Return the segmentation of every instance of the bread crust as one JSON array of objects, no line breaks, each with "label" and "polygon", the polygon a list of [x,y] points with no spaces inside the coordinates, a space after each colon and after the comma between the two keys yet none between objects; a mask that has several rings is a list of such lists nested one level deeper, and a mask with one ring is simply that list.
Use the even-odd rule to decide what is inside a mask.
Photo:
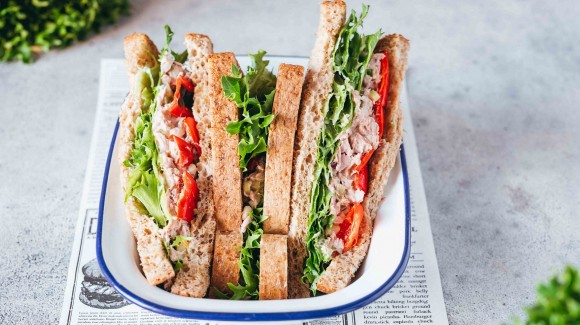
[{"label": "bread crust", "polygon": [[[228,282],[238,286],[240,268],[238,262],[240,258],[240,249],[243,244],[243,235],[238,231],[222,231],[218,230],[216,233],[211,283],[214,288],[224,293],[230,294],[232,293],[228,286]],[[210,297],[215,297],[215,293],[214,290],[210,290]]]},{"label": "bread crust", "polygon": [[294,168],[292,184],[292,200],[291,217],[288,237],[289,259],[289,298],[302,298],[310,296],[309,289],[301,280],[303,273],[305,259],[307,255],[306,242],[307,221],[310,208],[310,195],[314,178],[313,172],[317,155],[319,134],[324,118],[322,111],[331,89],[333,80],[332,57],[337,38],[346,18],[346,4],[341,1],[326,1],[321,3],[319,24],[315,44],[310,58],[303,88],[294,153]]},{"label": "bread crust", "polygon": [[296,65],[280,64],[278,71],[276,93],[273,105],[273,112],[276,116],[269,128],[268,151],[265,172],[264,202],[263,207],[264,215],[268,217],[263,224],[264,232],[270,234],[279,234],[284,235],[288,234],[288,227],[290,211],[291,182],[294,141],[296,130],[297,118],[304,76],[304,67]]},{"label": "bread crust", "polygon": [[275,234],[264,234],[261,239],[260,248],[260,262],[259,285],[259,300],[272,300],[287,299],[287,236]]},{"label": "bread crust", "polygon": [[225,75],[232,75],[232,65],[239,66],[233,52],[210,54],[208,62],[208,69],[209,73],[208,84],[211,120],[212,158],[213,180],[213,192],[217,229],[223,231],[239,231],[241,226],[242,199],[241,188],[241,171],[239,165],[239,158],[237,150],[239,140],[239,136],[230,134],[226,131],[227,124],[238,120],[238,108],[236,104],[224,96],[222,89],[221,78]]},{"label": "bread crust", "polygon": [[200,298],[206,296],[210,281],[210,267],[213,256],[213,250],[215,227],[211,167],[211,145],[210,120],[207,86],[207,63],[209,55],[213,52],[213,44],[208,36],[196,34],[187,34],[184,39],[188,54],[188,59],[192,72],[190,76],[195,85],[194,94],[193,115],[197,123],[196,127],[200,136],[200,145],[202,152],[196,165],[198,173],[196,178],[196,182],[199,192],[199,198],[190,229],[192,238],[189,244],[187,253],[183,261],[183,267],[177,275],[171,288],[171,292],[179,295]]},{"label": "bread crust", "polygon": [[124,50],[125,60],[129,77],[130,85],[133,86],[133,79],[137,72],[144,67],[154,67],[157,63],[159,55],[159,51],[151,39],[146,34],[134,33],[124,38]]},{"label": "bread crust", "polygon": [[363,202],[364,212],[364,224],[357,245],[349,251],[334,258],[320,278],[317,287],[320,292],[331,293],[346,287],[351,281],[367,253],[373,230],[373,222],[376,216],[378,208],[382,199],[383,190],[397,157],[402,139],[402,113],[400,109],[400,94],[407,65],[407,55],[409,48],[409,42],[403,36],[395,34],[384,36],[377,45],[375,52],[382,52],[386,51],[389,62],[389,86],[385,118],[385,130],[380,141],[379,146],[373,155],[369,163],[369,182],[367,194]]},{"label": "bread crust", "polygon": [[[124,194],[130,171],[123,162],[130,157],[130,153],[133,148],[134,136],[134,126],[136,118],[140,116],[142,103],[141,98],[134,84],[135,74],[144,67],[152,67],[156,65],[159,52],[153,42],[144,34],[131,34],[124,39],[124,48],[128,75],[131,89],[121,108],[119,119],[120,126],[119,130],[118,157],[122,188]],[[144,213],[144,209],[140,202],[131,197],[125,203],[125,212],[136,241],[138,254],[143,272],[148,282],[152,285],[158,285],[171,279],[176,275],[167,256],[159,234],[160,228]]]},{"label": "bread crust", "polygon": [[[213,187],[216,227],[216,236],[215,240],[211,282],[213,287],[222,292],[232,294],[227,283],[238,284],[240,268],[238,262],[240,258],[240,249],[243,244],[243,237],[240,232],[242,207],[241,184],[241,171],[239,167],[239,158],[237,150],[239,136],[227,133],[226,127],[229,122],[238,121],[238,108],[236,104],[225,97],[222,90],[221,79],[223,75],[232,75],[232,65],[239,66],[233,53],[227,53],[211,54],[208,59],[208,85],[211,126]],[[215,291],[210,289],[210,296],[215,297]]]}]

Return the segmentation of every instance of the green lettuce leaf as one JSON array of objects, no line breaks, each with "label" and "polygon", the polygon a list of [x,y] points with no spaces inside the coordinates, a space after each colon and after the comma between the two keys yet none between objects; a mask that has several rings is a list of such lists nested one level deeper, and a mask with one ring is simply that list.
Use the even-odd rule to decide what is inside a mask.
[{"label": "green lettuce leaf", "polygon": [[266,152],[269,126],[273,120],[275,116],[271,114],[275,92],[276,81],[276,77],[271,71],[267,70],[268,61],[262,59],[266,52],[261,50],[257,53],[249,56],[252,58],[252,63],[248,70],[247,74],[243,77],[239,68],[232,65],[232,76],[223,76],[221,80],[222,84],[222,88],[225,96],[237,104],[240,112],[240,119],[235,122],[231,122],[226,126],[226,131],[231,134],[239,134],[240,138],[238,147],[238,151],[240,158],[240,166],[244,172],[247,171],[247,166],[250,160],[255,157]]},{"label": "green lettuce leaf", "polygon": [[380,30],[376,33],[368,36],[360,34],[358,30],[368,12],[368,6],[363,5],[361,16],[357,16],[353,10],[341,31],[333,53],[333,64],[334,78],[332,90],[323,108],[324,122],[319,139],[317,157],[314,173],[314,182],[311,194],[311,207],[309,212],[308,223],[307,244],[308,256],[305,262],[303,281],[310,286],[311,291],[316,295],[317,282],[332,258],[323,253],[321,247],[326,239],[326,231],[333,223],[335,216],[330,213],[330,202],[333,194],[329,188],[331,177],[330,165],[339,145],[338,135],[349,127],[354,118],[355,105],[352,92],[361,90],[363,80],[373,51],[382,33]]},{"label": "green lettuce leaf", "polygon": [[252,58],[251,66],[248,70],[246,77],[248,81],[248,88],[250,97],[262,98],[272,92],[276,87],[277,78],[271,71],[267,70],[268,60],[262,60],[266,52],[261,50],[254,54],[248,55]]},{"label": "green lettuce leaf", "polygon": [[132,195],[140,201],[154,220],[161,228],[167,226],[167,220],[161,207],[160,194],[160,187],[159,182],[152,172],[143,172],[141,175],[141,179],[136,186],[133,187]]}]

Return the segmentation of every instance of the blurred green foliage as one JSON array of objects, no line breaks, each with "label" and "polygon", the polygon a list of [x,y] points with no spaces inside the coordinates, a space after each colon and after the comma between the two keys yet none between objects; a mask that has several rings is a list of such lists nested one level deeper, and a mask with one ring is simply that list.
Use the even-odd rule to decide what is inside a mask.
[{"label": "blurred green foliage", "polygon": [[568,265],[560,275],[555,276],[546,283],[539,285],[537,289],[538,296],[536,301],[533,305],[526,308],[527,321],[516,320],[512,323],[515,325],[576,325],[580,324],[580,280],[578,270]]},{"label": "blurred green foliage", "polygon": [[34,59],[34,54],[47,51],[51,48],[66,47],[79,40],[84,39],[93,32],[99,32],[102,26],[116,22],[122,15],[129,14],[129,0],[80,0],[74,1],[52,0],[0,0],[0,61],[8,61],[19,60],[30,64]]}]

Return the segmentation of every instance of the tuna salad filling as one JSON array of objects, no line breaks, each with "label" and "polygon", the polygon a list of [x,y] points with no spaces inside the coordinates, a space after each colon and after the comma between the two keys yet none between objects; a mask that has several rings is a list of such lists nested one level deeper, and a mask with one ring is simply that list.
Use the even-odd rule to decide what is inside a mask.
[{"label": "tuna salad filling", "polygon": [[326,236],[328,236],[322,248],[327,258],[335,253],[343,253],[344,240],[336,237],[340,230],[340,225],[344,220],[349,208],[354,203],[362,203],[366,193],[356,182],[360,173],[358,169],[365,155],[376,150],[379,144],[379,127],[375,117],[373,107],[378,98],[377,87],[381,80],[380,69],[381,60],[385,57],[383,53],[373,54],[369,65],[370,75],[365,76],[360,96],[358,91],[352,91],[355,104],[355,116],[350,127],[338,136],[338,148],[331,164],[331,177],[329,188],[332,194],[330,205],[330,213],[335,216],[332,227],[327,228]]}]

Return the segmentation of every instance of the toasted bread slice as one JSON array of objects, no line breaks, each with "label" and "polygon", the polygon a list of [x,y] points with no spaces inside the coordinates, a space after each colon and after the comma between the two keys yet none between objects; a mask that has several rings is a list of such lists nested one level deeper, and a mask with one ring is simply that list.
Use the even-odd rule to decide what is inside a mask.
[{"label": "toasted bread slice", "polygon": [[[243,237],[239,230],[233,231],[218,231],[216,233],[213,263],[211,283],[212,283],[212,287],[223,293],[231,294],[232,293],[228,286],[228,282],[238,286],[240,268],[238,262],[240,258],[240,249],[243,244]],[[214,290],[210,290],[210,297],[215,297],[215,293]]]},{"label": "toasted bread slice", "polygon": [[[124,193],[130,171],[123,162],[130,157],[130,153],[133,148],[135,120],[140,116],[143,103],[134,82],[135,76],[139,70],[145,67],[152,67],[156,65],[159,52],[153,42],[145,34],[133,34],[124,38],[124,49],[131,90],[122,106],[119,117],[120,126],[119,131],[119,146],[118,159],[121,170],[121,182]],[[125,212],[135,238],[143,272],[148,282],[152,285],[157,285],[172,279],[176,275],[167,256],[159,234],[160,228],[144,212],[144,208],[140,202],[131,197],[125,203]]]},{"label": "toasted bread slice", "polygon": [[232,75],[232,65],[239,66],[233,53],[217,53],[209,56],[208,65],[209,76],[208,80],[209,102],[209,109],[211,116],[213,188],[215,215],[218,231],[240,231],[242,206],[241,181],[241,171],[239,165],[238,146],[239,136],[230,134],[226,130],[227,123],[238,120],[238,108],[236,103],[226,98],[223,93],[221,79],[225,75]]},{"label": "toasted bread slice", "polygon": [[190,76],[195,85],[194,95],[193,114],[197,123],[196,127],[200,136],[200,145],[202,152],[196,165],[198,172],[196,182],[199,192],[199,199],[191,225],[191,240],[189,244],[187,253],[183,260],[183,267],[176,277],[171,289],[172,293],[184,296],[197,297],[205,297],[210,283],[210,267],[213,255],[213,245],[215,229],[215,224],[213,202],[213,194],[211,170],[211,138],[209,105],[207,88],[208,80],[207,63],[209,55],[213,53],[213,44],[208,36],[196,34],[186,34],[185,43],[188,53],[188,59],[192,72]]},{"label": "toasted bread slice", "polygon": [[303,81],[305,69],[301,66],[286,64],[281,64],[278,71],[275,97],[272,111],[276,116],[269,128],[268,151],[265,172],[265,179],[263,212],[268,218],[264,221],[263,228],[265,233],[288,235],[288,228],[290,208],[291,180],[294,140]]},{"label": "toasted bread slice", "polygon": [[389,35],[382,38],[376,47],[375,52],[387,52],[389,63],[389,86],[385,119],[385,129],[378,148],[372,156],[369,167],[369,180],[368,191],[363,202],[363,206],[365,211],[364,222],[357,245],[349,251],[334,258],[318,281],[317,288],[320,292],[331,293],[346,287],[351,281],[366,255],[372,234],[373,224],[382,196],[384,187],[388,179],[390,172],[394,165],[398,154],[402,139],[402,113],[400,109],[400,94],[407,65],[407,55],[410,43],[402,35]]},{"label": "toasted bread slice", "polygon": [[[227,134],[226,127],[229,122],[238,121],[238,108],[236,104],[224,96],[222,89],[221,78],[225,75],[232,75],[232,65],[239,66],[233,53],[218,53],[209,56],[208,65],[209,76],[208,80],[209,102],[209,110],[211,117],[212,155],[213,185],[216,226],[216,238],[214,248],[214,257],[211,282],[213,287],[224,293],[232,293],[226,284],[230,283],[238,285],[240,268],[238,264],[240,256],[240,249],[243,244],[243,238],[240,232],[242,212],[241,179],[241,171],[239,167],[239,158],[237,150],[239,139],[238,135]],[[215,296],[214,292],[210,289],[210,296]]]},{"label": "toasted bread slice", "polygon": [[310,297],[309,289],[301,280],[304,268],[304,262],[307,255],[306,240],[307,222],[311,203],[310,196],[314,179],[314,170],[317,154],[320,132],[324,119],[322,111],[332,86],[333,80],[332,60],[334,48],[340,31],[344,23],[346,14],[346,4],[341,1],[324,1],[320,7],[320,18],[315,45],[312,51],[305,78],[300,108],[294,153],[294,170],[292,180],[292,198],[290,222],[288,237],[289,259],[289,298],[296,298]]},{"label": "toasted bread slice", "polygon": [[259,300],[265,300],[286,299],[288,290],[287,285],[287,235],[265,234],[261,237],[260,250],[260,263],[259,286]]}]

